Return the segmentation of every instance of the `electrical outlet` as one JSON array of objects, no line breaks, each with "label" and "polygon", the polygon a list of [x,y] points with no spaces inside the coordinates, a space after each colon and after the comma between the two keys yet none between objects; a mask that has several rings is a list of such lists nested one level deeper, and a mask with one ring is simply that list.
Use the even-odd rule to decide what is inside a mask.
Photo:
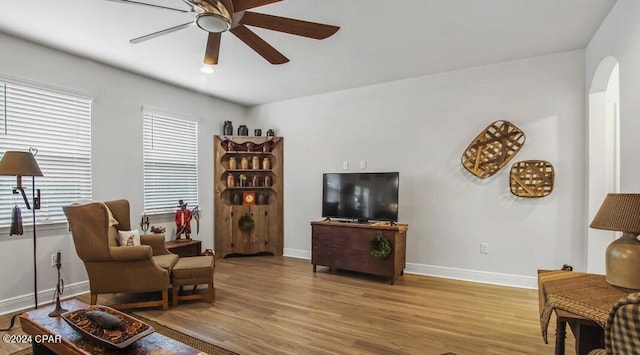
[{"label": "electrical outlet", "polygon": [[343,170],[348,170],[349,168],[349,162],[347,161],[343,161]]},{"label": "electrical outlet", "polygon": [[483,254],[488,254],[489,252],[489,244],[487,243],[480,243],[480,253]]},{"label": "electrical outlet", "polygon": [[57,258],[57,254],[51,254],[51,267],[56,267]]}]

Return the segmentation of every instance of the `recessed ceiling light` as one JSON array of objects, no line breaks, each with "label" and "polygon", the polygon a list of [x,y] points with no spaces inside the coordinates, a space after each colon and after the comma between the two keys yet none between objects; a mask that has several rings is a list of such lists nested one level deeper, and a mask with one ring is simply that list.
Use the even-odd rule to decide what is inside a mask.
[{"label": "recessed ceiling light", "polygon": [[213,66],[211,65],[206,65],[206,64],[202,66],[200,70],[204,73],[207,74],[211,74],[215,72],[215,70]]}]

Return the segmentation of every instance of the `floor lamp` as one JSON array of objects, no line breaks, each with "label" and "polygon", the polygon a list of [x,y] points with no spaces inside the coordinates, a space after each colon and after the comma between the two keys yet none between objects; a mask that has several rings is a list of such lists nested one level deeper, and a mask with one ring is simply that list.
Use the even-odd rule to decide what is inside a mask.
[{"label": "floor lamp", "polygon": [[[17,185],[13,190],[13,194],[21,194],[28,209],[32,211],[33,248],[34,287],[34,308],[38,309],[37,293],[36,236],[36,210],[40,208],[40,190],[35,190],[35,177],[43,175],[35,159],[37,153],[36,149],[30,148],[28,152],[16,151],[6,151],[0,161],[0,175],[17,176]],[[30,204],[22,184],[22,176],[32,176],[32,199]]]}]

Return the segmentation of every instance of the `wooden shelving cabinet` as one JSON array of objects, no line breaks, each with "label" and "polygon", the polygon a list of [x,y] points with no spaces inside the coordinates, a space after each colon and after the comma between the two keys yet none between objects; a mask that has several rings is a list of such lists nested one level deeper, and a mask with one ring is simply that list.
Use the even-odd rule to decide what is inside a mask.
[{"label": "wooden shelving cabinet", "polygon": [[[283,145],[284,141],[282,137],[214,136],[214,242],[216,255],[222,257],[237,255],[251,255],[260,254],[283,255]],[[249,232],[241,230],[238,220],[245,215],[250,215],[253,222],[253,227]],[[250,194],[252,198],[244,200]]]}]

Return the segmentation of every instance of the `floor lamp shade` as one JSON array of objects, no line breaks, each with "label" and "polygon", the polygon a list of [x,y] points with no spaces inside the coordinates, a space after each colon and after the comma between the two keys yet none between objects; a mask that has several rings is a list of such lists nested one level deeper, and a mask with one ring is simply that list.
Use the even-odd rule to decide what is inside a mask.
[{"label": "floor lamp shade", "polygon": [[636,238],[640,232],[640,194],[618,193],[610,193],[606,197],[589,227],[598,229],[623,232],[623,236],[615,240],[606,248],[606,280],[610,285],[631,289],[640,289],[640,241]]},{"label": "floor lamp shade", "polygon": [[43,176],[43,175],[36,161],[34,156],[31,152],[13,151],[6,151],[0,161],[0,175],[21,176]]}]

